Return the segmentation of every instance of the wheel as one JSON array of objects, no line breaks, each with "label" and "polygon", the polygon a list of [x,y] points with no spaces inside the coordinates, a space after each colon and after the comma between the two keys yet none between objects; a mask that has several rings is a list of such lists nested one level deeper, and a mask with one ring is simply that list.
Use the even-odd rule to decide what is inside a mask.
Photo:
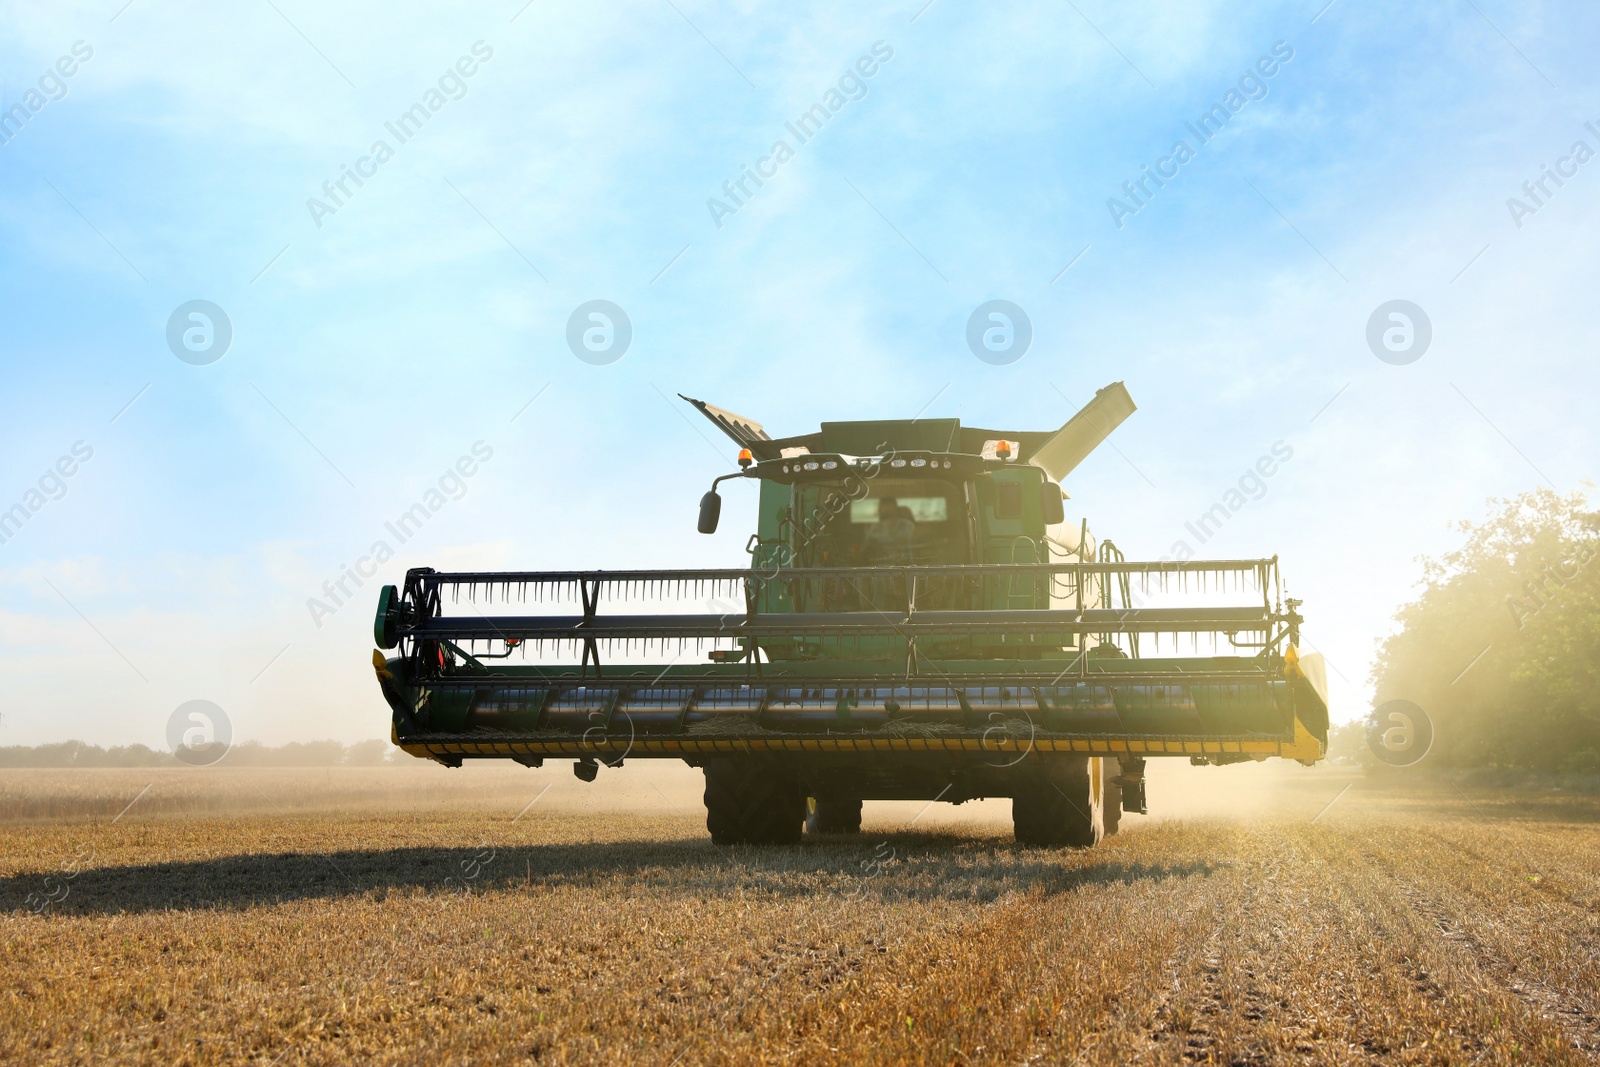
[{"label": "wheel", "polygon": [[859,834],[862,814],[862,801],[858,799],[828,798],[807,798],[805,829],[807,834]]},{"label": "wheel", "polygon": [[705,782],[704,801],[707,811],[707,827],[714,842],[721,845],[748,844],[795,844],[800,841],[805,812],[805,800],[798,786],[786,777],[775,773],[771,765],[759,760],[717,759],[708,762],[704,768]]},{"label": "wheel", "polygon": [[1040,766],[1028,767],[1013,796],[1013,817],[1015,838],[1020,844],[1052,847],[1059,846],[1092,847],[1104,837],[1104,777],[1101,759],[1082,756],[1065,756],[1042,761]]},{"label": "wheel", "polygon": [[1017,784],[1013,799],[1014,838],[1021,844],[1052,847],[1059,846],[1092,847],[1104,837],[1104,777],[1101,759],[1082,756],[1054,757],[1020,771],[1023,777]]}]

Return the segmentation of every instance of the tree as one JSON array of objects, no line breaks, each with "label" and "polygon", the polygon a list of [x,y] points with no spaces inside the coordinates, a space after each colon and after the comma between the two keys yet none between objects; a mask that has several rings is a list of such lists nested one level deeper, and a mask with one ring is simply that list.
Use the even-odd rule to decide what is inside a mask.
[{"label": "tree", "polygon": [[1457,524],[1466,539],[1461,547],[1436,560],[1425,560],[1421,594],[1396,613],[1400,629],[1383,643],[1373,673],[1378,704],[1397,697],[1415,701],[1433,718],[1436,734],[1433,757],[1443,766],[1502,766],[1546,770],[1600,769],[1600,565],[1600,513],[1589,512],[1586,492],[1563,496],[1541,488],[1509,500],[1490,501],[1495,510],[1483,522]]},{"label": "tree", "polygon": [[392,746],[387,739],[374,739],[356,743],[346,749],[345,760],[349,765],[374,766],[388,762]]}]

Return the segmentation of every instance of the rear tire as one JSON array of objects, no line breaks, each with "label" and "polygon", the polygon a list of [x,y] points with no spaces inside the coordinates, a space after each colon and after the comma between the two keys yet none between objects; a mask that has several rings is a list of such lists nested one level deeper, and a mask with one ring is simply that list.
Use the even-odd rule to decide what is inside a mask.
[{"label": "rear tire", "polygon": [[720,845],[751,844],[798,844],[805,814],[805,801],[798,784],[776,773],[771,766],[760,760],[717,759],[708,762],[704,768],[705,782],[704,801],[707,811],[707,827],[714,842]]},{"label": "rear tire", "polygon": [[1015,838],[1019,844],[1049,847],[1092,847],[1104,837],[1104,776],[1100,758],[1068,756],[1041,760],[1041,765],[1028,768],[1013,797],[1013,817]]},{"label": "rear tire", "polygon": [[806,834],[860,834],[863,801],[857,799],[825,798],[808,798],[805,820]]}]

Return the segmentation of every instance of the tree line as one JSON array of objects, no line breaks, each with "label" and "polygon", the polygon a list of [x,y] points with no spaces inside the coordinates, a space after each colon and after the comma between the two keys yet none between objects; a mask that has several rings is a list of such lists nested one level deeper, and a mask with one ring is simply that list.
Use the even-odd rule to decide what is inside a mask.
[{"label": "tree line", "polygon": [[[268,746],[252,741],[232,745],[217,764],[224,767],[351,766],[375,766],[390,762],[396,749],[386,740],[375,739],[348,745],[332,740],[290,743],[278,746]],[[0,768],[95,768],[187,766],[171,752],[153,749],[141,744],[105,748],[78,740],[35,746],[0,746]]]},{"label": "tree line", "polygon": [[1383,641],[1372,675],[1377,707],[1391,699],[1412,700],[1430,716],[1435,730],[1429,762],[1444,768],[1494,767],[1556,772],[1600,771],[1600,562],[1600,513],[1590,510],[1586,491],[1563,495],[1541,488],[1508,500],[1494,500],[1486,520],[1457,524],[1464,538],[1461,546],[1437,559],[1426,559],[1418,596],[1396,612],[1397,630]]}]

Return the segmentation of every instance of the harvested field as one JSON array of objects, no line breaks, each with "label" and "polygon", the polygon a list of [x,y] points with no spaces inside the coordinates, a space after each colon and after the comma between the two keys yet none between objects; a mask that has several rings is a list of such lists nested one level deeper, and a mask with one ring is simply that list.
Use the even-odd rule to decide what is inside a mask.
[{"label": "harvested field", "polygon": [[1123,833],[1089,852],[1022,849],[1011,843],[1005,801],[961,807],[869,803],[862,835],[776,849],[719,849],[706,838],[690,770],[629,767],[585,788],[565,769],[407,767],[364,770],[9,772],[0,791],[6,962],[0,1010],[0,1062],[323,1063],[1225,1063],[1590,1063],[1600,1044],[1600,806],[1592,798],[1378,784],[1339,768],[1156,768],[1150,798],[1162,817],[1125,817]]}]

